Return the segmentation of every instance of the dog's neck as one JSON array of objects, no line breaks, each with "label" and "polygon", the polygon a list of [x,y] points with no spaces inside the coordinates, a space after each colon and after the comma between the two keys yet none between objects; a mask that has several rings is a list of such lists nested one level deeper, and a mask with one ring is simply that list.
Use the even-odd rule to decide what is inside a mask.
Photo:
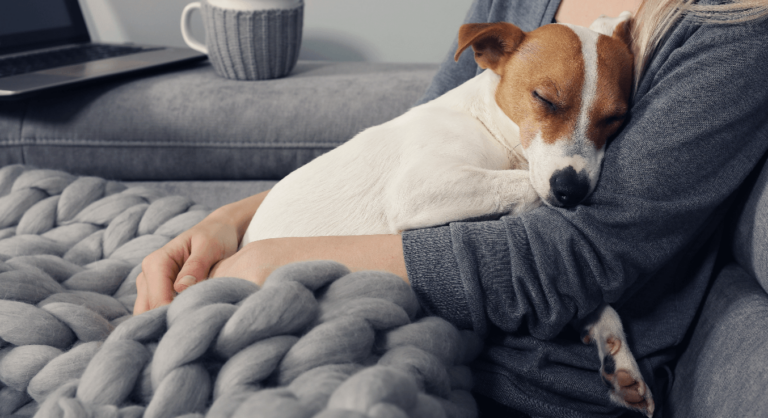
[{"label": "dog's neck", "polygon": [[468,113],[481,122],[491,136],[506,150],[510,163],[510,168],[527,169],[528,163],[523,151],[520,141],[520,127],[510,119],[498,105],[495,98],[498,85],[501,77],[490,70],[486,70],[480,74],[437,99],[454,109],[460,109]]}]

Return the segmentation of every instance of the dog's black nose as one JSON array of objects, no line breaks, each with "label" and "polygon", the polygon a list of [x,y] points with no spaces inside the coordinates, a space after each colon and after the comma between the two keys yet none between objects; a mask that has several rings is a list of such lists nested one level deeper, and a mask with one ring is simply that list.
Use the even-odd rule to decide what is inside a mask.
[{"label": "dog's black nose", "polygon": [[587,195],[589,191],[589,180],[587,174],[579,175],[572,166],[555,171],[550,179],[550,187],[555,198],[563,207],[571,207],[575,206],[583,200]]}]

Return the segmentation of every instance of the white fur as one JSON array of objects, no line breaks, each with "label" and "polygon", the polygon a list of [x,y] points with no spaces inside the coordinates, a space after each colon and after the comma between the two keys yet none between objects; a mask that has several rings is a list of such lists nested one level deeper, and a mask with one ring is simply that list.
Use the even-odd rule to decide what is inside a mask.
[{"label": "white fur", "polygon": [[243,238],[243,245],[256,240],[279,237],[378,234],[394,234],[404,230],[443,224],[448,222],[491,214],[520,213],[540,205],[539,197],[530,185],[525,158],[519,154],[519,127],[502,112],[493,96],[501,77],[490,71],[486,71],[432,102],[416,107],[390,122],[365,130],[346,143],[291,173],[275,186],[259,208]]},{"label": "white fur", "polygon": [[[618,405],[630,408],[635,408],[624,400],[621,387],[616,377],[616,371],[622,370],[628,373],[638,384],[636,389],[638,394],[646,399],[647,407],[642,412],[650,418],[653,414],[655,408],[652,393],[645,383],[636,361],[629,348],[620,318],[617,312],[610,305],[603,305],[586,319],[587,323],[584,328],[591,340],[596,345],[601,363],[601,372],[606,380],[613,386],[610,396],[611,400]],[[609,373],[604,369],[606,356],[612,357],[615,365],[614,370]],[[618,349],[612,352],[608,342],[612,339],[619,340]]]},{"label": "white fur", "polygon": [[616,27],[621,23],[628,20],[632,17],[632,13],[629,11],[623,11],[619,16],[614,18],[608,17],[604,15],[597,19],[590,25],[589,29],[598,33],[611,37]]},{"label": "white fur", "polygon": [[[546,144],[540,133],[524,152],[520,145],[520,128],[505,115],[494,96],[501,77],[488,70],[435,100],[414,108],[394,120],[366,130],[342,145],[288,175],[271,190],[252,219],[241,244],[276,237],[389,234],[492,214],[520,214],[539,206],[542,196],[550,197],[550,177],[556,171],[571,165],[578,173],[587,172],[592,191],[597,181],[605,148],[596,151],[586,136],[590,110],[597,93],[597,34],[586,29],[569,25],[581,39],[586,73],[579,119],[575,131],[569,137]],[[586,328],[597,345],[602,360],[607,353],[606,338],[619,338],[621,347],[613,356],[618,368],[626,370],[638,381],[643,381],[638,368],[629,350],[619,317],[611,306],[605,305],[591,316]],[[611,397],[619,405],[630,406],[620,397],[619,388],[614,387]],[[643,386],[644,394],[652,402],[651,393]]]},{"label": "white fur", "polygon": [[556,200],[550,189],[550,179],[555,172],[569,166],[573,167],[577,173],[583,172],[587,174],[590,182],[589,194],[593,191],[596,186],[604,153],[605,145],[598,149],[588,140],[587,133],[590,121],[589,113],[593,106],[597,95],[597,79],[598,75],[597,62],[597,42],[599,34],[591,30],[578,26],[563,23],[580,38],[585,71],[585,75],[581,97],[582,101],[575,130],[567,137],[558,139],[554,141],[544,141],[540,134],[536,136],[525,152],[527,158],[530,162],[531,183],[539,195],[543,197],[545,203],[552,203]]},{"label": "white fur", "polygon": [[550,179],[553,173],[566,167],[573,167],[576,172],[586,172],[590,181],[590,192],[595,188],[598,180],[605,147],[595,150],[593,145],[586,145],[592,148],[581,152],[574,152],[575,141],[562,140],[546,144],[539,134],[525,151],[526,158],[530,161],[530,180],[534,188],[540,196],[545,196],[551,203],[555,198],[550,189]]},{"label": "white fur", "polygon": [[567,25],[578,36],[581,42],[585,73],[585,78],[582,90],[582,101],[576,129],[574,135],[574,141],[578,145],[586,145],[587,141],[587,130],[589,126],[589,112],[592,108],[597,95],[598,61],[597,44],[599,33],[579,26]]}]

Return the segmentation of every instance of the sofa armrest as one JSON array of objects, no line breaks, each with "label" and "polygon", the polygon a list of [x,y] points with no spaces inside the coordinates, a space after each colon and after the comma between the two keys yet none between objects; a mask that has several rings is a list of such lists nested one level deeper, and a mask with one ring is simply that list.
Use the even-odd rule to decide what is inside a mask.
[{"label": "sofa armrest", "polygon": [[730,264],[719,273],[708,296],[688,347],[677,364],[671,392],[667,400],[665,415],[681,418],[736,417],[768,417],[768,404],[765,400],[765,388],[768,383],[768,296],[751,275],[736,264]]},{"label": "sofa armrest", "polygon": [[740,190],[735,202],[733,214],[730,220],[732,225],[728,242],[732,250],[735,260],[752,276],[757,280],[766,292],[768,292],[768,166],[764,157],[761,162],[755,169]]},{"label": "sofa armrest", "polygon": [[218,77],[207,63],[175,71],[121,79],[65,91],[57,94],[23,101],[0,103],[0,166],[19,163],[120,180],[205,180],[278,179],[321,154],[339,145],[367,127],[385,122],[405,112],[418,100],[427,87],[438,66],[429,64],[407,64],[299,62],[290,76],[281,79],[253,82],[228,80]]}]

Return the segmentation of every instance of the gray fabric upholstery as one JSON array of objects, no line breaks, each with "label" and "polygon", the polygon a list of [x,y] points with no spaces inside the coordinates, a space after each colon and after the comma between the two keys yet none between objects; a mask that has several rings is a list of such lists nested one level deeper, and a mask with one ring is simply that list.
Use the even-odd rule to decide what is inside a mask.
[{"label": "gray fabric upholstery", "polygon": [[[25,106],[13,102],[5,103],[0,102],[0,144],[5,145],[2,155],[6,154],[6,148],[9,148],[8,145],[13,145],[15,140],[16,142],[20,136],[22,122]],[[21,153],[15,149],[8,149],[7,151],[13,151],[14,156]],[[0,162],[4,165],[3,161],[9,157],[4,156],[0,156]]]},{"label": "gray fabric upholstery", "polygon": [[757,178],[742,209],[737,212],[738,218],[734,219],[735,223],[732,242],[733,253],[738,263],[754,277],[755,277],[765,290],[768,291],[768,166],[764,165]]},{"label": "gray fabric upholstery", "polygon": [[768,374],[768,364],[765,360],[768,356],[768,296],[748,273],[734,263],[724,268],[715,281],[689,345],[675,368],[675,377],[665,414],[678,418],[741,417],[764,417],[768,401],[765,396],[766,378]]},{"label": "gray fabric upholstery", "polygon": [[768,311],[768,203],[768,167],[763,163],[746,182],[741,195],[737,197],[730,221],[733,228],[728,238],[735,263],[725,267],[715,279],[685,352],[676,365],[674,382],[667,402],[668,414],[676,418],[743,417],[763,417],[768,404],[764,395],[768,370]]},{"label": "gray fabric upholstery", "polygon": [[47,97],[18,102],[0,102],[0,166],[17,163],[64,170],[72,173],[124,180],[198,180],[277,179],[350,138],[365,128],[385,122],[408,110],[423,93],[436,69],[436,64],[390,64],[299,62],[290,76],[282,79],[250,82],[219,78],[208,63],[174,72],[165,72],[142,78],[132,78],[94,85]]}]

